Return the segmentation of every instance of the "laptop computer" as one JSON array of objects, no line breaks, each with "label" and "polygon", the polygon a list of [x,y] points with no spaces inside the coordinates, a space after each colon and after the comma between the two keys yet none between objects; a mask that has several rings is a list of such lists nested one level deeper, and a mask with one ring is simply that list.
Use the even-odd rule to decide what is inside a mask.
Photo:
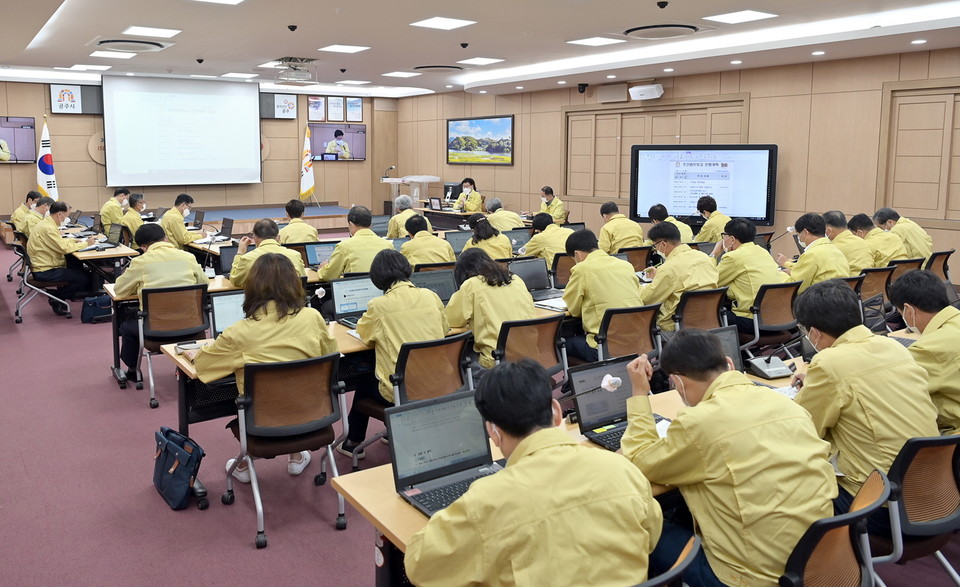
[{"label": "laptop computer", "polygon": [[[724,354],[732,359],[736,371],[745,372],[746,366],[744,362],[739,348],[740,344],[738,330],[736,326],[729,326],[710,330],[710,332],[716,334],[720,339],[724,349]],[[798,390],[790,386],[779,387],[775,387],[753,380],[754,384],[763,387],[767,387],[792,399],[797,394]]]},{"label": "laptop computer", "polygon": [[245,299],[243,290],[238,290],[234,291],[213,293],[209,294],[211,306],[211,330],[215,339],[225,330],[230,326],[244,318],[243,305]]},{"label": "laptop computer", "polygon": [[529,229],[524,228],[519,229],[514,229],[501,232],[510,239],[513,252],[516,253],[527,244],[531,237]]},{"label": "laptop computer", "polygon": [[219,247],[219,259],[220,269],[219,273],[229,279],[229,274],[234,260],[238,252],[238,245],[223,245]]},{"label": "laptop computer", "polygon": [[[619,450],[623,434],[627,426],[627,400],[632,394],[632,388],[627,371],[627,365],[639,355],[635,354],[569,368],[569,375],[574,395],[574,406],[581,433],[590,441],[612,451]],[[664,434],[670,420],[654,413],[654,418],[661,438]],[[604,385],[605,378],[612,382]]]},{"label": "laptop computer", "polygon": [[86,226],[79,223],[79,219],[82,214],[82,210],[76,209],[69,215],[65,223],[60,228],[86,228]]},{"label": "laptop computer", "polygon": [[312,243],[305,245],[305,249],[307,260],[307,265],[314,269],[321,264],[329,261],[338,243],[336,242],[320,242],[318,243]]},{"label": "laptop computer", "polygon": [[205,217],[205,211],[201,210],[195,210],[193,216],[194,217],[193,222],[185,227],[189,231],[197,231],[201,229],[203,225],[204,215]]},{"label": "laptop computer", "polygon": [[565,228],[568,228],[575,231],[585,229],[586,227],[585,223],[581,222],[574,223],[568,223],[560,225]]},{"label": "laptop computer", "polygon": [[405,237],[401,238],[392,239],[392,244],[394,249],[399,252],[401,249],[402,245],[411,239]]},{"label": "laptop computer", "polygon": [[215,236],[199,239],[194,243],[199,244],[206,244],[224,242],[232,240],[232,235],[234,220],[230,218],[224,218],[221,222],[221,227]]},{"label": "laptop computer", "polygon": [[508,269],[523,280],[534,301],[538,302],[550,299],[563,297],[563,290],[551,287],[549,276],[546,265],[546,261],[542,258],[536,258],[509,262]]},{"label": "laptop computer", "polygon": [[401,497],[415,508],[429,517],[449,505],[463,494],[474,480],[494,473],[502,468],[494,462],[482,418],[476,408],[473,391],[464,391],[443,396],[435,399],[412,402],[385,410],[386,425],[390,441],[390,450],[396,490]]},{"label": "laptop computer", "polygon": [[365,311],[370,300],[384,294],[381,290],[377,288],[369,278],[364,276],[332,280],[331,285],[332,297],[334,304],[334,312],[336,321],[351,329],[356,329],[358,321]]},{"label": "laptop computer", "polygon": [[447,231],[444,236],[445,240],[450,244],[455,253],[459,255],[466,243],[473,238],[473,231]]},{"label": "laptop computer", "polygon": [[120,246],[120,241],[123,225],[116,223],[117,224],[112,224],[106,240],[78,250],[81,251],[90,251],[94,250],[101,251]]},{"label": "laptop computer", "polygon": [[421,288],[429,289],[437,294],[445,305],[458,289],[453,269],[435,271],[417,272],[411,275],[410,280],[416,287]]}]

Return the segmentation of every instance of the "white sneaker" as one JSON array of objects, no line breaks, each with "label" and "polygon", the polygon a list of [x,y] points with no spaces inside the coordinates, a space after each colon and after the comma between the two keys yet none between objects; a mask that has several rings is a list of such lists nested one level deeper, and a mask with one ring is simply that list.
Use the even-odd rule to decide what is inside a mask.
[{"label": "white sneaker", "polygon": [[309,451],[302,451],[299,453],[301,457],[300,461],[288,460],[288,473],[292,476],[300,475],[306,468],[309,464],[311,460],[311,456]]},{"label": "white sneaker", "polygon": [[[238,468],[233,471],[232,475],[234,479],[241,483],[248,484],[251,482],[250,477],[250,473],[248,468],[242,469]],[[227,461],[226,466],[226,470],[229,470],[230,468],[236,460],[232,458]]]}]

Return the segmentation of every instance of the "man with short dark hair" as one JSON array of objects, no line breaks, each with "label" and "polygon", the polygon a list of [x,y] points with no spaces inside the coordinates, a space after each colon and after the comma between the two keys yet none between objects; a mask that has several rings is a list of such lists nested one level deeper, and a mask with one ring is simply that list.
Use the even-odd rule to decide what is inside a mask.
[{"label": "man with short dark hair", "polygon": [[861,213],[851,218],[847,225],[849,230],[855,235],[863,239],[870,249],[873,257],[873,267],[888,267],[892,260],[908,259],[908,255],[902,238],[893,232],[882,230],[875,225],[868,215]]},{"label": "man with short dark hair", "polygon": [[[302,256],[299,252],[281,245],[277,240],[279,229],[276,223],[270,219],[261,219],[254,224],[253,231],[253,239],[246,235],[240,239],[235,257],[230,272],[230,280],[236,287],[243,287],[254,262],[261,256],[268,253],[281,254],[289,259],[300,277],[306,275]],[[248,253],[247,250],[251,244],[255,244],[256,248]]]},{"label": "man with short dark hair", "polygon": [[26,194],[24,203],[22,204],[11,214],[10,221],[20,230],[19,226],[24,216],[34,209],[37,203],[43,196],[40,192],[32,190]]},{"label": "man with short dark hair", "polygon": [[848,230],[846,217],[842,211],[832,210],[823,214],[825,225],[825,235],[843,254],[847,259],[851,275],[859,275],[864,268],[874,267],[874,261],[872,252],[867,244]]},{"label": "man with short dark hair", "polygon": [[[908,438],[937,436],[937,411],[928,392],[927,375],[900,343],[887,337],[874,335],[862,322],[858,295],[841,280],[829,280],[811,286],[796,299],[794,311],[801,331],[817,352],[805,373],[795,375],[793,384],[801,390],[794,400],[809,413],[820,436],[830,441],[837,453],[838,480],[840,491],[835,503],[836,513],[845,513],[865,480],[875,468],[886,472]],[[881,509],[868,523],[873,533],[889,533],[889,519],[886,509]]]},{"label": "man with short dark hair", "polygon": [[[395,215],[389,219],[388,228],[386,238],[391,239],[402,238],[408,236],[408,232],[405,226],[406,221],[413,216],[418,215],[413,209],[413,199],[408,195],[400,195],[394,201]],[[427,226],[427,230],[433,231],[432,226],[429,220],[425,218]]]},{"label": "man with short dark hair", "polygon": [[413,214],[405,221],[405,229],[410,236],[410,240],[402,244],[400,251],[414,268],[417,264],[439,263],[452,263],[456,261],[456,256],[449,242],[432,234],[424,217],[418,214]]},{"label": "man with short dark hair", "polygon": [[26,236],[30,237],[32,229],[40,222],[44,219],[50,208],[56,202],[52,197],[44,196],[37,201],[33,209],[21,217],[20,222],[16,228]]},{"label": "man with short dark hair", "polygon": [[529,359],[493,367],[480,382],[476,394],[476,404],[491,439],[508,459],[506,469],[474,482],[465,494],[432,517],[424,528],[409,539],[404,562],[409,580],[423,587],[454,585],[563,585],[620,586],[640,583],[647,579],[648,554],[659,539],[662,515],[647,480],[619,455],[579,445],[559,427],[562,418],[560,405],[552,397],[552,382],[541,366]]},{"label": "man with short dark hair", "polygon": [[545,259],[548,269],[552,268],[555,254],[565,252],[567,239],[574,231],[568,228],[559,226],[553,222],[553,218],[547,213],[539,213],[532,219],[532,226],[534,234],[524,246],[519,251],[520,255],[539,257]]},{"label": "man with short dark hair", "polygon": [[732,218],[718,211],[718,206],[716,200],[710,196],[703,196],[698,199],[696,206],[698,213],[706,219],[700,231],[694,239],[694,242],[718,242],[725,226]]},{"label": "man with short dark hair", "polygon": [[131,247],[136,248],[139,246],[134,237],[138,230],[144,223],[141,214],[146,210],[146,203],[143,194],[138,193],[134,193],[129,195],[128,204],[128,208],[121,219],[121,224],[128,229],[131,240]]},{"label": "man with short dark hair", "polygon": [[884,207],[877,210],[872,218],[877,227],[891,232],[901,237],[904,243],[909,258],[920,258],[927,259],[933,253],[933,246],[932,239],[928,233],[916,223],[906,217],[901,217],[897,211],[888,207]]},{"label": "man with short dark hair", "polygon": [[[716,334],[690,328],[677,333],[662,351],[660,364],[689,408],[680,411],[661,439],[658,434],[649,400],[652,366],[644,354],[628,365],[633,396],[627,400],[628,426],[622,440],[622,452],[653,482],[678,487],[700,531],[704,549],[683,577],[685,584],[711,587],[725,585],[775,585],[796,543],[813,522],[832,515],[831,500],[838,494],[833,470],[828,460],[829,444],[820,439],[807,413],[788,398],[751,382],[745,375],[735,370]],[[661,573],[671,568],[692,532],[666,521],[660,541],[651,556],[651,573]]]},{"label": "man with short dark hair", "polygon": [[[82,268],[82,264],[70,254],[97,242],[97,236],[92,236],[82,240],[61,237],[59,227],[68,216],[70,208],[64,201],[57,201],[50,205],[49,215],[34,226],[31,230],[31,236],[28,241],[27,250],[31,263],[33,276],[42,281],[62,281],[68,284],[57,290],[57,297],[64,299],[74,299],[79,293],[91,290],[91,276]],[[48,298],[48,301],[56,314],[63,315],[69,313],[69,309]]]},{"label": "man with short dark hair", "polygon": [[939,414],[938,427],[946,434],[957,434],[960,430],[960,310],[950,305],[944,288],[954,286],[945,283],[931,271],[914,270],[906,273],[889,287],[890,302],[898,309],[909,330],[921,333],[918,341],[908,347],[910,353],[918,364],[927,372],[929,392]]},{"label": "man with short dark hair", "polygon": [[616,202],[605,202],[599,210],[604,223],[599,236],[599,248],[610,255],[615,254],[622,248],[639,247],[644,246],[643,231],[639,224],[629,219],[620,212]]},{"label": "man with short dark hair", "polygon": [[798,218],[795,224],[795,230],[800,241],[804,246],[804,251],[796,262],[790,261],[782,254],[777,255],[777,262],[791,277],[790,281],[802,281],[799,289],[801,293],[814,284],[836,278],[849,277],[851,274],[849,265],[844,254],[825,237],[825,221],[819,214],[807,213]]},{"label": "man with short dark hair", "polygon": [[541,188],[541,205],[539,213],[545,213],[550,214],[555,224],[561,224],[565,222],[567,213],[564,203],[559,198],[555,196],[553,188],[549,186],[545,186]]},{"label": "man with short dark hair", "polygon": [[317,229],[302,219],[305,209],[303,202],[298,199],[291,199],[285,206],[285,210],[286,214],[289,219],[289,223],[279,231],[279,241],[281,244],[292,243],[311,243],[319,241]]},{"label": "man with short dark hair", "polygon": [[[661,222],[666,222],[674,224],[678,229],[681,235],[681,241],[685,243],[694,242],[692,230],[688,224],[678,220],[669,214],[667,208],[661,204],[656,204],[648,209],[648,215],[651,219],[651,223],[655,226]],[[652,244],[649,238],[644,242],[647,247]]]},{"label": "man with short dark hair", "polygon": [[160,223],[166,234],[167,240],[178,249],[182,249],[188,244],[196,240],[203,238],[204,234],[200,231],[188,231],[185,226],[184,221],[185,216],[189,216],[194,200],[189,194],[182,193],[177,196],[175,200],[174,206],[165,212],[162,217]]},{"label": "man with short dark hair", "polygon": [[508,230],[523,228],[525,223],[517,213],[504,209],[501,198],[492,198],[485,204],[488,212],[487,219],[493,227],[502,232]]},{"label": "man with short dark hair", "polygon": [[393,248],[392,243],[376,235],[370,228],[372,224],[372,215],[369,209],[363,206],[355,206],[350,209],[347,217],[348,227],[351,237],[338,243],[329,261],[318,268],[318,273],[321,281],[329,281],[340,277],[345,273],[369,272],[373,259],[380,251]]},{"label": "man with short dark hair", "polygon": [[124,207],[127,203],[130,192],[127,188],[123,187],[116,188],[113,196],[105,202],[100,211],[101,223],[105,234],[109,234],[111,226],[121,222],[124,212]]}]

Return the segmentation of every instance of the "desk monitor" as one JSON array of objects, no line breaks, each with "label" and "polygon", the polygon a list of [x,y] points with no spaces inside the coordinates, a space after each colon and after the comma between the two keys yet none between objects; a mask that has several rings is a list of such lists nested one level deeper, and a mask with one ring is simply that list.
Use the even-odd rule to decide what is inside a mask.
[{"label": "desk monitor", "polygon": [[514,251],[516,251],[527,244],[531,237],[529,229],[524,228],[516,229],[502,231],[503,234],[509,238]]},{"label": "desk monitor", "polygon": [[453,269],[445,269],[445,270],[418,272],[412,274],[410,280],[416,287],[421,288],[429,289],[438,295],[445,305],[458,289]]},{"label": "desk monitor", "polygon": [[335,280],[331,282],[332,296],[335,314],[338,319],[342,317],[358,317],[366,311],[369,301],[374,298],[381,296],[383,292],[373,284],[369,277],[355,277]]},{"label": "desk monitor", "polygon": [[338,154],[334,153],[322,153],[321,156],[321,160],[324,161],[337,161],[338,159]]},{"label": "desk monitor", "polygon": [[329,261],[338,243],[334,242],[322,242],[318,243],[312,243],[305,245],[305,249],[307,261],[307,265],[314,267]]},{"label": "desk monitor", "polygon": [[451,246],[455,253],[459,254],[468,241],[473,238],[474,234],[473,231],[447,231],[444,237]]},{"label": "desk monitor", "polygon": [[243,306],[244,300],[244,290],[213,293],[210,294],[211,310],[211,328],[215,338],[230,326],[244,318]]}]

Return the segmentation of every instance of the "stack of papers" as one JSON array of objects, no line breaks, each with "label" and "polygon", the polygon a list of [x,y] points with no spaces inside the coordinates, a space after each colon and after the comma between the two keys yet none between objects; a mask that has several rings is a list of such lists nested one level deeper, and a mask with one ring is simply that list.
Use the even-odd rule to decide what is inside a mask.
[{"label": "stack of papers", "polygon": [[567,311],[567,306],[562,297],[558,297],[535,302],[535,306],[540,308],[562,312]]}]

